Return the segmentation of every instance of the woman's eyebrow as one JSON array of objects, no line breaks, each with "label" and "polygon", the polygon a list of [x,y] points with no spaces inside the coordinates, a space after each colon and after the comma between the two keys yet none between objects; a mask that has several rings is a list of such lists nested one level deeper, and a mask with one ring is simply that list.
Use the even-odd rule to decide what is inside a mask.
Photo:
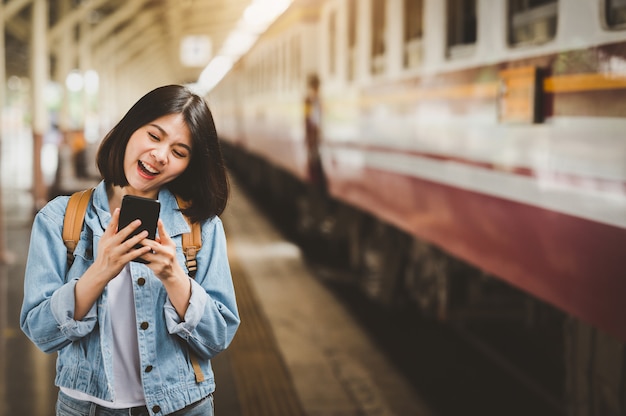
[{"label": "woman's eyebrow", "polygon": [[164,135],[168,135],[166,131],[160,126],[156,124],[151,123],[148,125],[156,128]]}]

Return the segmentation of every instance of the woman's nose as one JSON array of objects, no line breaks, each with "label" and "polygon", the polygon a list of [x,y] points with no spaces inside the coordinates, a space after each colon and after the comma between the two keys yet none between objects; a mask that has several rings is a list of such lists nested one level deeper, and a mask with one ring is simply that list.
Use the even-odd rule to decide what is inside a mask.
[{"label": "woman's nose", "polygon": [[165,150],[161,148],[154,148],[150,153],[151,157],[157,162],[162,164],[166,163],[167,158]]}]

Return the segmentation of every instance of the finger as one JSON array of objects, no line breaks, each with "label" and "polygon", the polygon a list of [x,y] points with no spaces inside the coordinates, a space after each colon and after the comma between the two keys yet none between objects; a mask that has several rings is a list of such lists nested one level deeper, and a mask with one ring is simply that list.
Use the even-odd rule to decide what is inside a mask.
[{"label": "finger", "polygon": [[147,246],[142,246],[142,247],[135,249],[133,249],[124,255],[125,262],[127,262],[140,258],[144,260],[149,260],[145,257],[150,254],[150,250]]},{"label": "finger", "polygon": [[145,246],[150,247],[151,251],[156,251],[161,245],[158,241],[147,238],[144,237],[139,243],[143,246]]},{"label": "finger", "polygon": [[111,216],[111,220],[110,220],[109,224],[105,230],[105,234],[114,234],[116,233],[119,222],[119,215],[120,209],[116,208]]},{"label": "finger", "polygon": [[156,260],[157,262],[157,258],[149,249],[147,252],[143,253],[139,256],[135,257],[136,258],[134,259],[139,258],[143,260],[149,265],[151,265],[155,263]]},{"label": "finger", "polygon": [[118,235],[119,235],[125,239],[129,237],[141,224],[141,220],[137,219],[136,219],[120,230],[118,230]]},{"label": "finger", "polygon": [[145,245],[141,242],[148,239],[145,238],[148,236],[148,231],[144,230],[139,233],[123,241],[122,245],[127,251],[131,249],[136,245],[140,245],[144,246]]},{"label": "finger", "polygon": [[131,250],[130,254],[132,254],[133,258],[142,257],[146,255],[153,255],[151,254],[151,250],[150,248],[146,246],[142,246],[142,247],[135,249]]},{"label": "finger", "polygon": [[144,230],[136,235],[129,238],[123,242],[120,246],[124,254],[122,254],[123,259],[127,262],[143,256],[149,253],[152,251],[151,247],[142,243],[143,241],[152,241],[147,238],[148,232]]},{"label": "finger", "polygon": [[[143,231],[135,236],[133,236],[114,245],[118,248],[113,248],[112,253],[117,253],[116,255],[124,258],[130,254],[131,259],[127,261],[129,261],[140,255],[144,254],[146,250],[149,252],[150,248],[145,249],[140,243],[147,235],[147,231]],[[142,253],[132,253],[136,250],[142,250]]]},{"label": "finger", "polygon": [[165,228],[163,221],[160,218],[157,223],[159,239],[162,244],[169,244],[173,243]]},{"label": "finger", "polygon": [[[168,264],[176,261],[176,247],[174,243],[170,245],[164,245],[156,241],[149,239],[144,239],[139,243],[150,248],[150,252],[142,257],[143,259],[148,261],[153,264]],[[153,268],[153,271],[157,272],[157,270]]]}]

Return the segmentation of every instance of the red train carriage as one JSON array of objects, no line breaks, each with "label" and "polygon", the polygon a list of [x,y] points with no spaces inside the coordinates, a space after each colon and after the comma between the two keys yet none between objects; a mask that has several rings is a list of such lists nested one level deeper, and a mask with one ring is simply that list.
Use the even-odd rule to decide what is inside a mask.
[{"label": "red train carriage", "polygon": [[[324,2],[296,1],[212,93],[223,140],[267,163],[278,195],[293,200],[300,194],[284,190],[296,183],[307,184],[312,179],[304,125],[306,76],[319,75],[322,114],[319,146],[328,198],[322,205],[335,207],[323,213],[335,226],[330,238],[346,240],[355,265],[370,272],[364,286],[378,298],[404,292],[425,310],[450,319],[471,315],[473,292],[489,298],[487,286],[493,279],[516,288],[528,299],[544,302],[569,317],[565,340],[567,389],[570,414],[616,414],[624,403],[626,320],[626,254],[626,4],[616,0],[530,0],[526,1],[452,0],[329,0]],[[457,260],[476,269],[481,276],[459,285],[453,272]],[[315,206],[323,193],[304,191]],[[464,308],[454,308],[460,290]],[[492,310],[493,315],[503,314],[508,307]],[[590,377],[577,381],[591,367]]]}]

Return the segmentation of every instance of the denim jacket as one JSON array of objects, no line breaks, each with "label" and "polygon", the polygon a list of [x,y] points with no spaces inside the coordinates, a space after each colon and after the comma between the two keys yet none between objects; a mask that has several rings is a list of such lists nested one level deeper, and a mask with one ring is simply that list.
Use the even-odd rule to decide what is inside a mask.
[{"label": "denim jacket", "polygon": [[[142,382],[148,409],[153,415],[169,414],[205,397],[214,391],[215,385],[210,359],[228,347],[240,323],[227,255],[224,228],[218,216],[202,222],[202,247],[197,256],[198,270],[192,282],[191,298],[184,319],[180,319],[160,281],[146,265],[132,261],[130,266],[136,315]],[[20,325],[25,334],[44,352],[58,351],[56,385],[80,391],[111,402],[116,394],[113,377],[111,324],[107,306],[107,288],[80,322],[73,319],[75,302],[74,289],[77,281],[94,261],[98,243],[111,218],[105,185],[102,181],[94,192],[86,213],[83,230],[75,251],[75,260],[68,270],[65,244],[62,240],[62,227],[68,196],[58,197],[46,205],[36,216],[33,224],[25,276],[25,292],[20,318]],[[162,189],[159,194],[161,205],[160,216],[169,235],[176,243],[178,260],[184,267],[185,259],[182,251],[181,234],[191,231],[184,217],[178,210],[176,199],[170,191]],[[190,349],[196,353],[206,380],[197,384],[190,359]]]}]

